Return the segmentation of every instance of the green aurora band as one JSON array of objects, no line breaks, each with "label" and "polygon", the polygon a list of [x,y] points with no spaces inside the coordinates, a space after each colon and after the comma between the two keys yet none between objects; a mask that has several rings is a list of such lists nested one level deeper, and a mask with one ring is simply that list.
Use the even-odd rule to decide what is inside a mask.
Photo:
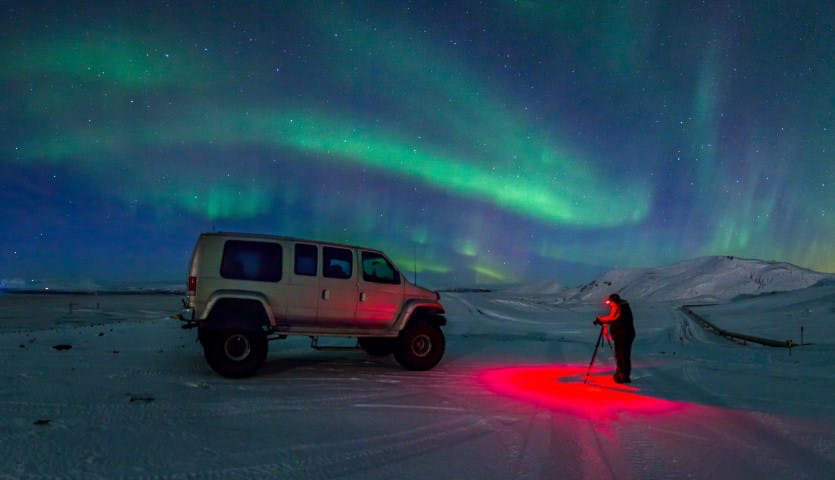
[{"label": "green aurora band", "polygon": [[[492,202],[502,208],[549,223],[569,225],[606,226],[637,223],[647,216],[652,198],[648,187],[639,183],[612,192],[591,164],[533,137],[522,123],[485,99],[471,94],[475,79],[454,81],[464,73],[447,71],[438,63],[427,80],[433,88],[456,100],[466,115],[452,114],[441,122],[451,133],[473,147],[468,156],[452,153],[446,145],[422,145],[406,139],[414,135],[363,124],[363,119],[338,110],[309,113],[310,107],[296,110],[231,107],[219,105],[196,114],[181,113],[180,117],[163,126],[138,118],[121,127],[116,118],[101,122],[107,127],[68,125],[46,138],[34,138],[15,154],[26,161],[47,161],[112,162],[126,149],[162,148],[181,145],[260,146],[287,148],[345,160],[363,166],[394,173],[471,198]],[[189,58],[184,52],[151,58],[141,53],[143,43],[88,41],[70,45],[42,45],[27,51],[26,62],[13,62],[3,76],[47,76],[98,83],[115,92],[112,101],[125,101],[136,89],[183,83],[190,65],[178,66],[171,58]],[[273,186],[268,183],[252,186],[218,184],[191,195],[178,195],[184,208],[213,219],[254,217],[264,212],[272,200],[266,192]],[[417,74],[420,66],[388,59],[388,65],[398,65],[404,75]],[[398,58],[405,53],[398,47],[393,54]],[[79,98],[79,109],[87,99]],[[25,65],[23,72],[14,69]]]},{"label": "green aurora band", "polygon": [[[318,55],[305,71],[312,85],[298,85],[277,75],[256,54],[239,59],[232,47],[202,48],[209,39],[172,21],[149,33],[135,26],[58,28],[41,35],[8,32],[0,58],[0,78],[9,93],[5,104],[9,135],[2,152],[6,160],[34,167],[65,166],[105,186],[103,193],[125,206],[144,201],[169,213],[171,208],[212,221],[260,221],[282,225],[293,220],[279,208],[307,195],[297,178],[278,178],[262,165],[255,170],[180,163],[175,154],[183,150],[233,152],[252,148],[272,152],[284,161],[367,170],[487,206],[447,235],[439,235],[425,219],[415,222],[404,213],[402,238],[431,249],[417,265],[418,271],[447,272],[444,258],[450,250],[465,259],[480,278],[497,282],[515,278],[484,237],[492,212],[524,218],[538,229],[569,234],[532,238],[530,250],[543,258],[563,260],[587,259],[596,264],[639,266],[693,255],[728,254],[785,259],[820,270],[835,270],[831,239],[835,234],[831,154],[832,104],[816,100],[835,93],[829,85],[817,95],[799,99],[793,127],[775,134],[773,124],[755,117],[740,127],[725,117],[734,94],[728,43],[722,36],[721,20],[710,20],[711,28],[686,36],[693,76],[634,75],[652,61],[653,19],[665,10],[637,1],[616,9],[599,2],[550,5],[533,2],[493,2],[509,29],[517,28],[563,49],[552,54],[578,53],[602,79],[587,88],[611,87],[611,125],[631,120],[630,109],[673,125],[649,133],[654,159],[619,158],[620,151],[600,151],[569,135],[572,112],[553,112],[510,83],[487,74],[473,60],[480,52],[439,42],[418,21],[368,22],[375,12],[360,5],[340,6],[299,15]],[[371,215],[359,216],[350,239],[381,227]],[[672,190],[677,196],[673,219],[657,212]],[[676,172],[667,179],[649,178],[661,165]],[[370,213],[376,208],[365,200],[342,198]],[[566,66],[545,54],[540,63]],[[682,157],[672,168],[667,165],[669,155]],[[396,256],[410,264],[407,248]],[[570,77],[567,71],[556,69],[552,75]],[[318,213],[327,213],[327,206],[314,206]]]}]

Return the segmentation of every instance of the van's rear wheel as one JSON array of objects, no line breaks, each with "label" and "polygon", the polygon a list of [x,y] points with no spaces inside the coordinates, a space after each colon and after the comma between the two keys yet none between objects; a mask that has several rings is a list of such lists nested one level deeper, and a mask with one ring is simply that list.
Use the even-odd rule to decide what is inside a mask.
[{"label": "van's rear wheel", "polygon": [[397,339],[397,344],[394,351],[395,359],[404,367],[411,370],[427,370],[433,368],[442,358],[445,348],[445,337],[439,327],[427,324],[415,324],[404,330]]},{"label": "van's rear wheel", "polygon": [[248,376],[257,371],[265,361],[268,351],[267,336],[261,332],[233,330],[221,330],[217,331],[207,332],[203,345],[205,358],[212,369],[223,376],[231,378],[240,378]]}]

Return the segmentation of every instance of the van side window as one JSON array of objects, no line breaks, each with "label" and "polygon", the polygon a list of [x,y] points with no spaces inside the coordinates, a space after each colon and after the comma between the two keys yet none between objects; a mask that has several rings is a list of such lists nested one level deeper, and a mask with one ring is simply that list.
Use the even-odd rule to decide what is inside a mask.
[{"label": "van side window", "polygon": [[221,277],[229,279],[274,282],[280,281],[282,276],[282,247],[279,243],[235,240],[227,240],[224,245],[220,271]]},{"label": "van side window", "polygon": [[363,280],[367,282],[391,284],[400,284],[400,274],[388,260],[379,253],[363,251],[361,255],[362,259],[362,264]]},{"label": "van side window", "polygon": [[295,252],[294,273],[300,275],[315,276],[317,273],[317,264],[318,260],[317,255],[317,247],[314,245],[297,243],[295,246]]},{"label": "van side window", "polygon": [[333,247],[323,247],[323,277],[347,279],[351,277],[353,268],[353,259],[352,250]]}]

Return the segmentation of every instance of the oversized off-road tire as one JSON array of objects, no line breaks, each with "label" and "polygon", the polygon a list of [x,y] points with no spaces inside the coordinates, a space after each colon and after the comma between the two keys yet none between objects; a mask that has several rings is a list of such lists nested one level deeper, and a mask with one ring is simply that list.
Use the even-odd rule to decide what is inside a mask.
[{"label": "oversized off-road tire", "polygon": [[261,367],[265,360],[268,352],[268,345],[266,336],[263,332],[234,330],[219,330],[206,333],[206,337],[203,343],[204,355],[210,367],[219,374],[230,378],[241,378],[251,375]]},{"label": "oversized off-road tire", "polygon": [[410,370],[427,370],[433,368],[442,358],[445,348],[445,338],[440,328],[429,324],[420,323],[411,326],[404,330],[397,339],[397,344],[394,351],[395,359],[404,367]]},{"label": "oversized off-road tire", "polygon": [[361,337],[357,339],[360,346],[369,356],[386,356],[394,352],[397,345],[397,338],[373,337]]}]

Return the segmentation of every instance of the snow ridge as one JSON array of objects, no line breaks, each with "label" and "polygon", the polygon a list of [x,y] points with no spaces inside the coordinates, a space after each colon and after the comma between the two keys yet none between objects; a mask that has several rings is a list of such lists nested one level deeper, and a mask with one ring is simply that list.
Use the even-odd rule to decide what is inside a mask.
[{"label": "snow ridge", "polygon": [[709,256],[694,259],[663,267],[643,269],[618,269],[610,271],[590,283],[563,291],[560,296],[564,302],[594,302],[606,297],[610,293],[616,292],[626,298],[638,298],[652,302],[692,300],[707,302],[727,301],[741,295],[753,295],[772,292],[787,291],[805,288],[827,279],[835,279],[835,275],[812,271],[784,262],[773,262],[728,256]]}]

